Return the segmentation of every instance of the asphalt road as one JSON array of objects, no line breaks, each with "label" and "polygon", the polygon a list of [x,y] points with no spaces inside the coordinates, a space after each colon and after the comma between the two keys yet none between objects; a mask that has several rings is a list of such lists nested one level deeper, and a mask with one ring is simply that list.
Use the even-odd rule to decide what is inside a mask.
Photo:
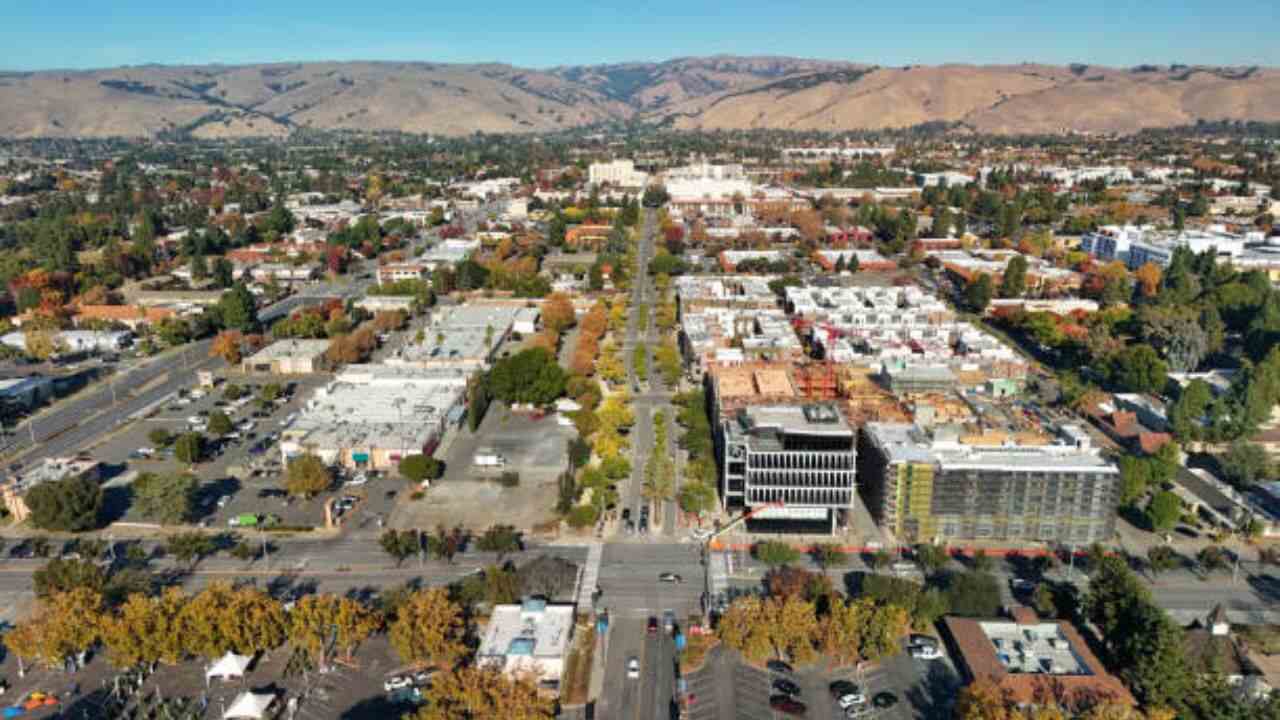
[{"label": "asphalt road", "polygon": [[[150,407],[178,390],[193,385],[196,370],[225,367],[223,360],[207,356],[212,339],[204,339],[163,354],[82,392],[32,420],[36,442],[34,450],[30,447],[31,430],[25,427],[17,433],[9,451],[18,453],[15,461],[24,465],[34,464],[46,458],[66,456],[82,450],[99,437],[120,427]],[[265,324],[280,318],[297,308],[330,297],[347,298],[363,292],[369,281],[356,281],[345,284],[322,284],[305,288],[299,293],[263,309],[258,316]]]}]

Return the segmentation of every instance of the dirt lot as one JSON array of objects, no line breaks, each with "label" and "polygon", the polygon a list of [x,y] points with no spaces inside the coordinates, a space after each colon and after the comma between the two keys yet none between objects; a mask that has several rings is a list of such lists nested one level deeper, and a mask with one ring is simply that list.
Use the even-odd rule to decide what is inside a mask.
[{"label": "dirt lot", "polygon": [[[558,425],[553,414],[540,419],[512,413],[496,403],[490,410],[477,433],[462,430],[447,451],[445,475],[420,500],[397,503],[390,520],[391,526],[401,528],[432,528],[441,524],[481,530],[495,523],[507,523],[526,530],[553,517],[558,476],[567,468],[567,444],[576,432],[573,428]],[[496,481],[499,472],[481,472],[472,466],[477,449],[492,450],[506,459],[504,471],[519,473],[520,481],[518,487],[504,487]]]}]

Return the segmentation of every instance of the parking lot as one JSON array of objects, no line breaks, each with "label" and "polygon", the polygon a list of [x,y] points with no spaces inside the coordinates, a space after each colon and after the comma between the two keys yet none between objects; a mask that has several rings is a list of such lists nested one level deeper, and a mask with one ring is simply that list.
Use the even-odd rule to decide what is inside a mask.
[{"label": "parking lot", "polygon": [[[553,414],[540,418],[514,413],[494,402],[476,434],[462,427],[445,452],[445,472],[443,478],[434,482],[421,501],[397,503],[391,518],[391,526],[403,528],[430,528],[441,525],[483,529],[494,522],[494,508],[502,508],[501,521],[525,530],[554,517],[558,478],[567,467],[567,446],[577,430],[559,425]],[[502,458],[502,467],[476,468],[474,461],[477,452],[493,453]],[[498,482],[500,475],[511,472],[519,476],[518,486],[507,487]]]},{"label": "parking lot", "polygon": [[721,648],[712,653],[702,668],[685,676],[688,694],[693,697],[688,710],[689,720],[720,720],[739,719],[773,720],[788,716],[770,707],[770,698],[780,692],[772,686],[775,680],[784,679],[794,683],[801,691],[793,697],[807,707],[802,717],[841,720],[847,717],[829,689],[832,681],[845,680],[857,685],[866,699],[856,717],[881,720],[944,720],[952,715],[948,699],[954,699],[962,684],[949,659],[925,660],[914,658],[904,652],[863,667],[828,670],[821,663],[796,669],[792,672],[775,672],[746,663],[736,652]]},{"label": "parking lot", "polygon": [[[166,400],[147,416],[100,442],[91,452],[120,480],[106,482],[107,516],[112,520],[146,522],[130,512],[127,489],[121,483],[130,471],[158,473],[184,472],[191,468],[175,459],[172,447],[156,447],[150,435],[159,428],[175,436],[194,431],[205,436],[205,458],[193,468],[201,482],[198,522],[210,527],[227,527],[232,518],[247,514],[274,515],[285,525],[318,525],[323,523],[323,503],[329,494],[308,500],[288,498],[283,491],[283,467],[276,442],[284,425],[303,406],[313,390],[328,380],[327,376],[232,377],[213,388],[193,388]],[[386,516],[391,504],[385,496],[386,489],[399,489],[399,483],[389,484],[385,479],[374,478],[357,489],[336,487],[336,495],[353,495],[360,500],[348,515],[349,520],[376,522],[376,513]],[[225,413],[236,427],[230,437],[216,438],[206,429],[209,416],[218,411]],[[277,401],[265,404],[259,401],[261,389],[274,383],[285,391]],[[241,401],[230,401],[224,396],[228,384],[236,384],[246,393]]]}]

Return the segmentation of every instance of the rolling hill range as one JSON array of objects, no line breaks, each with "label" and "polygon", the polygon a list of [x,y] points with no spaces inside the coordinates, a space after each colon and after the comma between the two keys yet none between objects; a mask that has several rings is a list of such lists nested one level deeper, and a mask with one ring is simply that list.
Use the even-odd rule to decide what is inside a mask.
[{"label": "rolling hill range", "polygon": [[474,132],[540,132],[618,121],[633,121],[680,129],[767,128],[809,130],[898,128],[941,121],[993,133],[1066,132],[1125,132],[1221,119],[1280,121],[1280,70],[1254,67],[1146,66],[1124,69],[1080,65],[942,66],[881,67],[858,63],[775,57],[716,56],[673,60],[528,70],[500,64],[349,62],[219,66],[142,66],[99,70],[0,73],[0,137],[144,137],[177,132],[200,138],[282,136],[300,128],[382,130],[459,135]]}]

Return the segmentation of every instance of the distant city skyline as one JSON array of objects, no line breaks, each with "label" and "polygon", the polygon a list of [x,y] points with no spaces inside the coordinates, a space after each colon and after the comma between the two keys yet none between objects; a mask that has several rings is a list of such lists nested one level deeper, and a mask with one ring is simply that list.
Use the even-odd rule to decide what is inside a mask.
[{"label": "distant city skyline", "polygon": [[319,0],[233,0],[189,6],[154,0],[48,3],[18,0],[0,15],[1,70],[84,69],[147,64],[171,65],[370,60],[465,63],[496,62],[531,68],[667,60],[688,55],[768,55],[851,61],[890,66],[955,63],[990,64],[1042,63],[1061,65],[1075,62],[1122,67],[1140,64],[1280,65],[1280,50],[1269,36],[1276,11],[1274,1],[1242,0],[1234,3],[1084,0],[1038,6],[983,0],[968,5],[927,0],[909,5],[805,2],[788,5],[745,0],[729,4],[683,1],[569,3],[557,0],[534,4],[497,0],[482,5],[417,3],[391,0],[366,5]]}]

